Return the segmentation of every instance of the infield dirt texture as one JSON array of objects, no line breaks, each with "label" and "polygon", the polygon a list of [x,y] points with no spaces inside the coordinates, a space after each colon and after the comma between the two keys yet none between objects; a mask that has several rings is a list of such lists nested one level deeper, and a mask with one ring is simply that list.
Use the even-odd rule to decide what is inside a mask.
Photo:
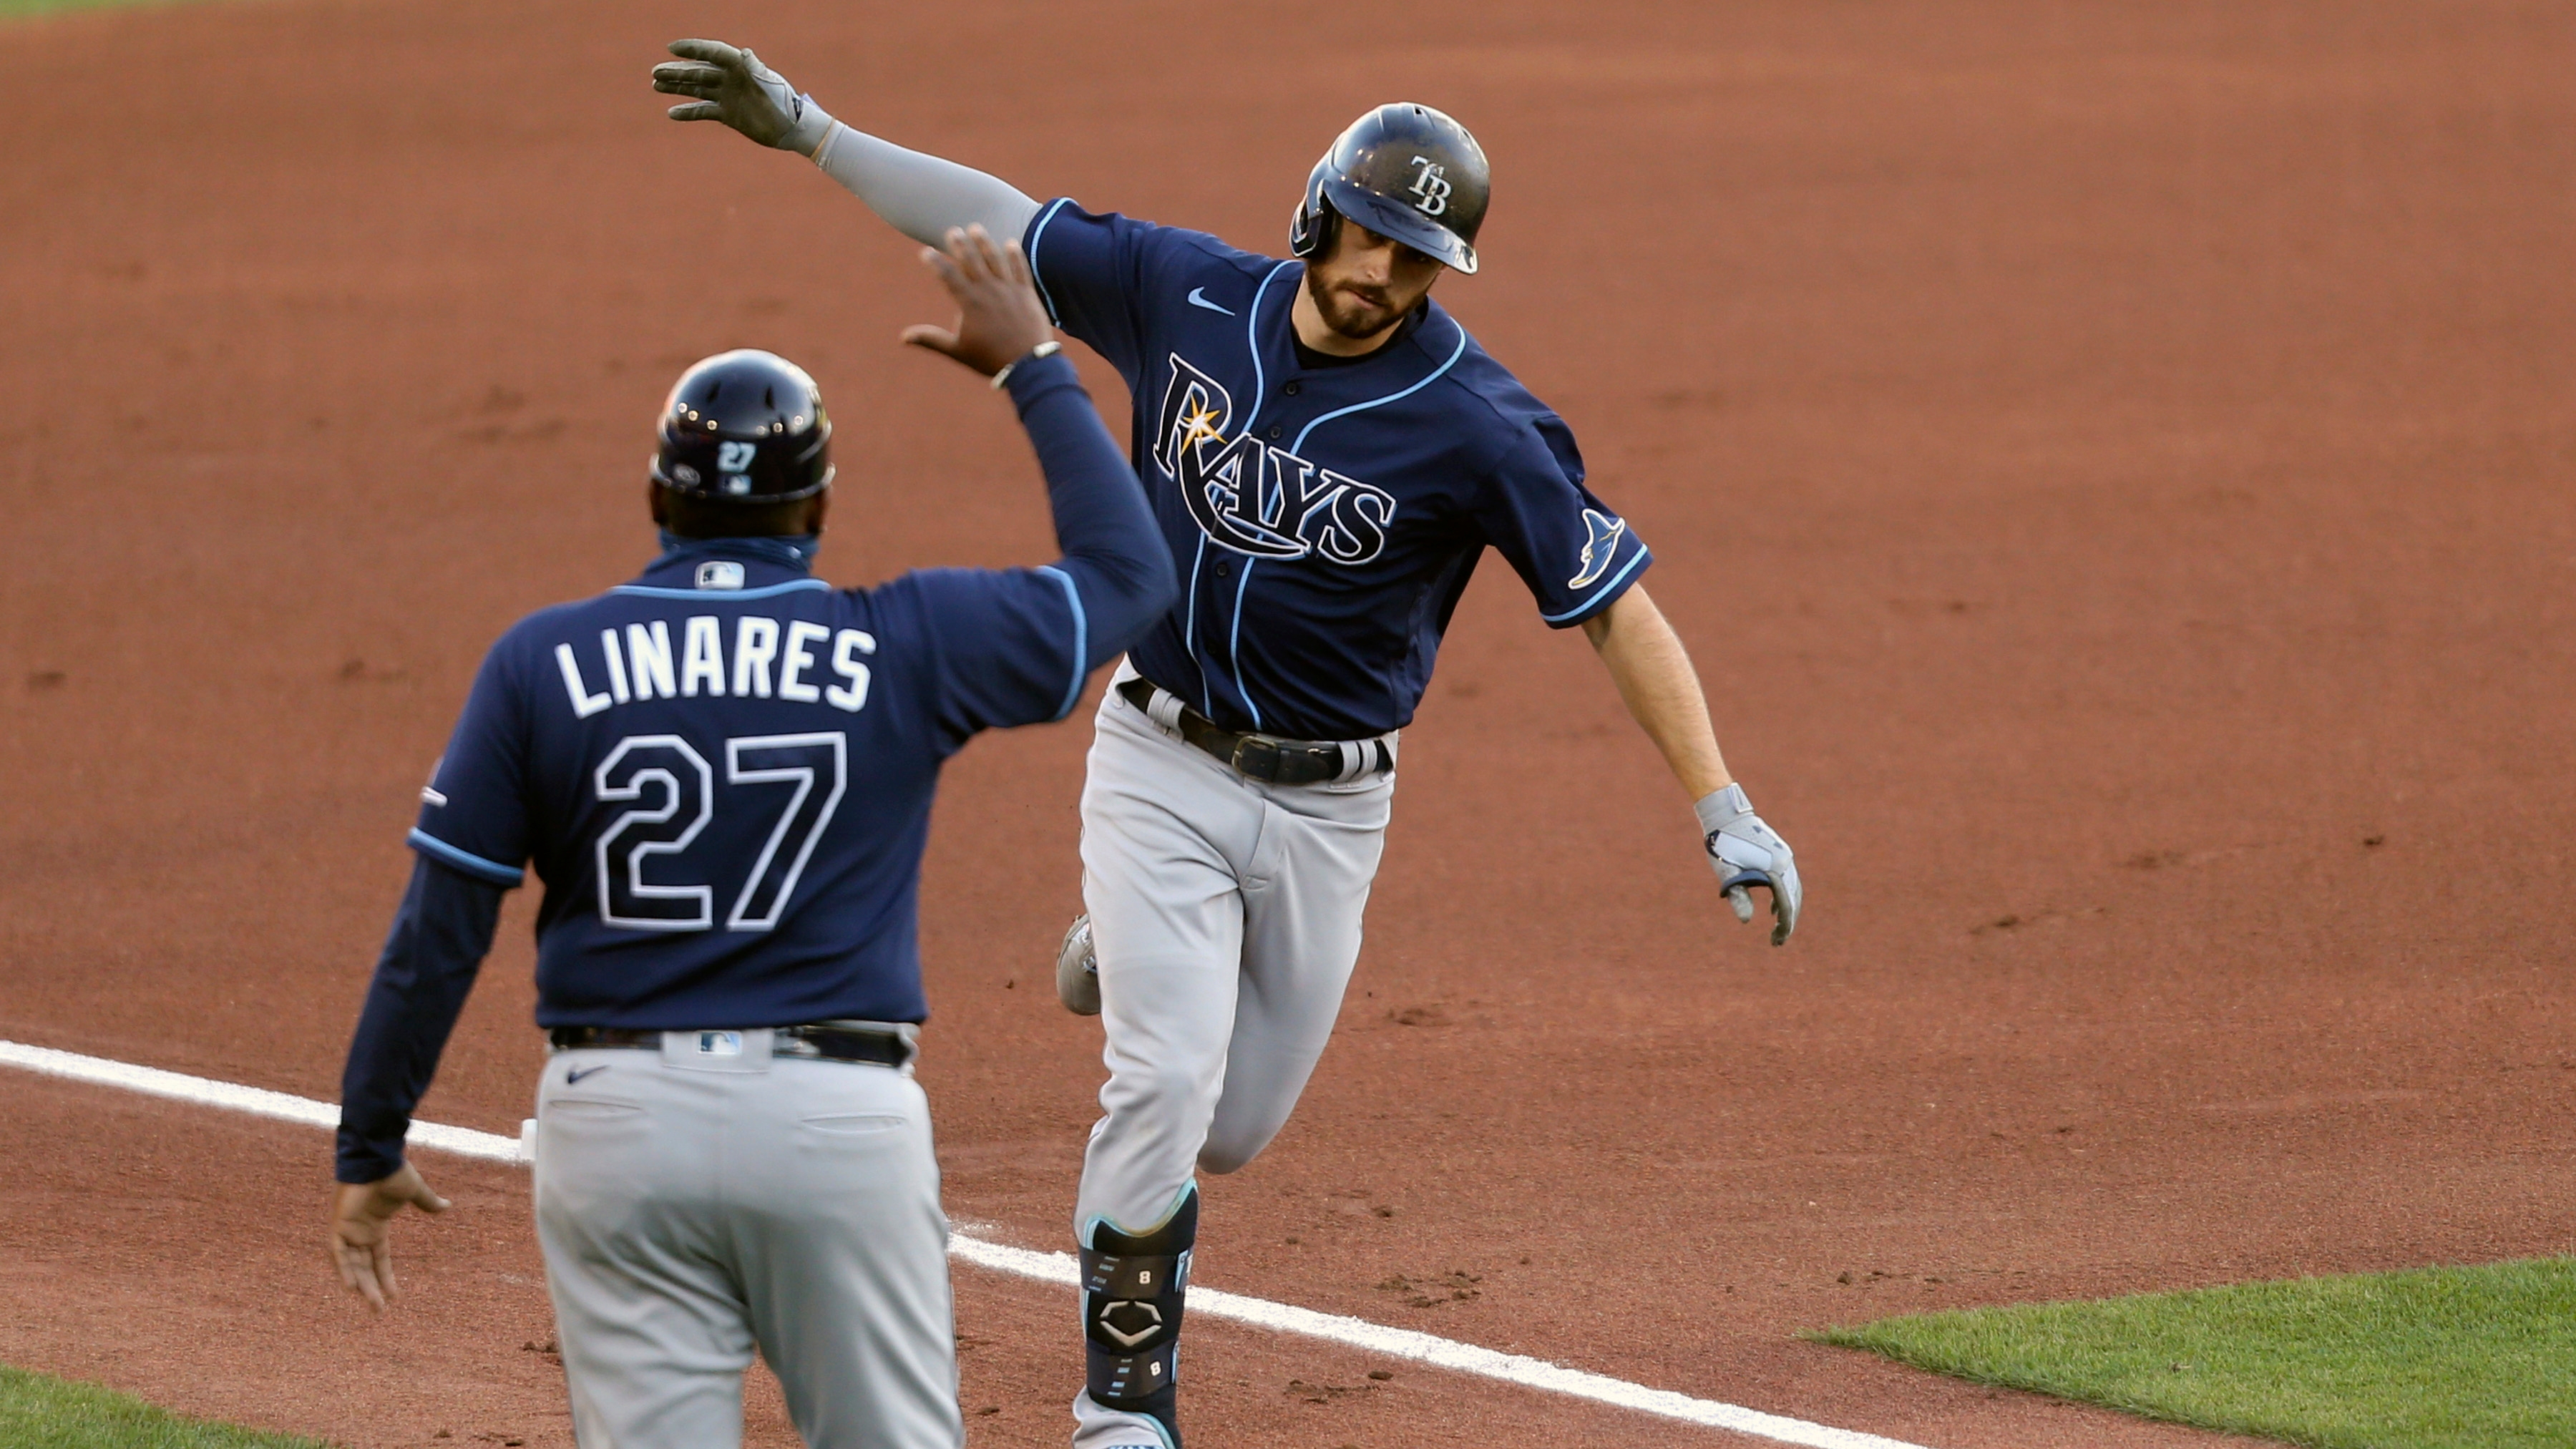
[{"label": "infield dirt texture", "polygon": [[[677,35],[747,42],[848,120],[1016,181],[1273,250],[1313,155],[1367,103],[1418,98],[1465,119],[1495,160],[1485,270],[1439,295],[1577,429],[1598,486],[1657,550],[1648,584],[1697,654],[1732,762],[1798,851],[1812,894],[1795,946],[1775,953],[1724,912],[1673,786],[1578,636],[1545,631],[1508,568],[1487,560],[1406,746],[1398,815],[1345,1023],[1297,1119],[1250,1171],[1211,1182],[1201,1281],[1945,1449],[2196,1444],[2212,1437],[1954,1383],[1790,1336],[1901,1311],[2567,1251],[2576,1227],[2576,1015],[2567,962],[2576,795],[2576,12],[2563,4],[1876,4],[1371,6],[257,3],[84,13],[12,26],[0,174],[0,1036],[326,1098],[408,858],[401,836],[482,648],[514,617],[639,568],[647,424],[678,368],[721,347],[764,345],[810,366],[837,414],[841,489],[822,573],[855,584],[917,564],[1041,562],[1050,551],[1035,468],[1002,403],[893,335],[944,310],[904,244],[800,160],[664,120],[645,73]],[[409,1305],[376,1323],[343,1298],[321,1254],[328,1152],[320,1134],[8,1073],[0,1085],[0,1362],[107,1382],[173,1408],[366,1445],[568,1444],[523,1174],[424,1157],[459,1209],[398,1238]],[[979,741],[950,770],[924,886],[932,1090],[952,1215],[1023,1246],[1063,1248],[1098,1034],[1054,1005],[1045,968],[1076,899],[1079,723]],[[1225,1446],[1708,1445],[1722,1436],[1327,1348],[1210,1323],[1191,1334],[1193,1442]],[[1061,1444],[1076,1371],[1070,1294],[958,1269],[966,1408],[979,1446]],[[523,892],[423,1115],[514,1134],[539,1063]]]}]

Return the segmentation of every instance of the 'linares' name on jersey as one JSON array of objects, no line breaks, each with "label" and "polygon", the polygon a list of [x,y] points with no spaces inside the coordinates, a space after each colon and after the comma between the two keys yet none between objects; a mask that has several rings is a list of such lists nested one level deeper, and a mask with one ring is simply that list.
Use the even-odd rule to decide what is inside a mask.
[{"label": "'linares' name on jersey", "polygon": [[[576,719],[638,700],[730,695],[824,704],[855,714],[866,705],[872,672],[860,656],[875,654],[878,641],[867,631],[753,615],[735,618],[729,668],[722,619],[700,614],[683,620],[676,655],[670,620],[659,619],[600,630],[598,652],[583,660],[570,642],[556,644],[554,654]],[[607,687],[594,691],[593,678]]]},{"label": "'linares' name on jersey", "polygon": [[1211,540],[1231,550],[1259,558],[1296,559],[1317,556],[1344,566],[1366,563],[1383,551],[1397,501],[1386,491],[1332,471],[1258,439],[1249,429],[1229,442],[1224,435],[1234,412],[1229,392],[1218,381],[1173,352],[1171,380],[1161,405],[1153,455],[1158,468],[1176,483],[1194,519]]}]

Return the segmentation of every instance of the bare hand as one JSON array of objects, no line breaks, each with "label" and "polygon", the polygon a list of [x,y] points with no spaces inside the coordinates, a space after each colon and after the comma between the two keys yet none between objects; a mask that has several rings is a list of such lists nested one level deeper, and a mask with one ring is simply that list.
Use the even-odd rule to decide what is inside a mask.
[{"label": "bare hand", "polygon": [[1019,242],[996,244],[980,224],[963,230],[951,229],[946,236],[946,251],[924,248],[922,261],[937,274],[961,309],[951,330],[921,323],[905,329],[901,341],[941,353],[989,377],[1053,337],[1053,330]]},{"label": "bare hand", "polygon": [[332,1253],[344,1285],[364,1299],[372,1311],[381,1313],[397,1294],[389,1242],[389,1221],[408,1204],[433,1215],[447,1211],[451,1203],[435,1194],[415,1168],[407,1163],[394,1174],[371,1184],[340,1184],[337,1189],[332,1220]]},{"label": "bare hand", "polygon": [[793,87],[749,50],[710,40],[685,39],[669,43],[668,50],[683,60],[658,64],[651,75],[656,92],[697,98],[669,109],[668,116],[675,121],[720,121],[761,145],[799,150],[809,156],[822,138],[817,127],[800,125],[808,108]]}]

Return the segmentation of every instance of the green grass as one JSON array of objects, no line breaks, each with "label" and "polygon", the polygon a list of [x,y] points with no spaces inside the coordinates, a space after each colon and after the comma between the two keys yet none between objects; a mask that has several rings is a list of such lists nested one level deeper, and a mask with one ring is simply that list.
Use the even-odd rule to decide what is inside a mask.
[{"label": "green grass", "polygon": [[0,1366],[0,1444],[12,1449],[327,1449],[321,1441],[295,1436],[258,1432],[223,1424],[182,1419],[133,1398],[97,1386],[75,1383]]},{"label": "green grass", "polygon": [[173,0],[0,0],[0,21],[72,10],[169,3]]},{"label": "green grass", "polygon": [[1804,1335],[1978,1382],[2091,1402],[2157,1419],[2335,1449],[2561,1449],[2576,1443],[2576,1257],[2261,1283],[2099,1301],[2000,1307],[1903,1317]]}]

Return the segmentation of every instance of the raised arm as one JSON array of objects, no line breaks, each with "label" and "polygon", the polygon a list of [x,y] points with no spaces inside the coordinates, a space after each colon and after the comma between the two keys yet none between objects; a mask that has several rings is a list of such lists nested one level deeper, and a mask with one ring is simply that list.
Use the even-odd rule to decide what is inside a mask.
[{"label": "raised arm", "polygon": [[1043,469],[1062,558],[1055,564],[1080,590],[1086,623],[1085,672],[1127,650],[1172,604],[1179,588],[1170,555],[1129,462],[1107,430],[1067,358],[1062,356],[1018,241],[1000,245],[979,228],[950,232],[946,248],[922,253],[960,306],[958,321],[949,329],[921,324],[907,329],[903,340],[941,353],[989,377],[1010,392]]},{"label": "raised arm", "polygon": [[993,238],[1008,240],[1022,237],[1039,204],[999,178],[941,158],[909,150],[841,124],[748,51],[713,40],[683,39],[667,47],[680,60],[658,64],[652,75],[656,92],[694,98],[668,111],[675,121],[720,121],[761,145],[803,154],[905,236],[931,246],[942,246],[950,231],[979,225]]}]

